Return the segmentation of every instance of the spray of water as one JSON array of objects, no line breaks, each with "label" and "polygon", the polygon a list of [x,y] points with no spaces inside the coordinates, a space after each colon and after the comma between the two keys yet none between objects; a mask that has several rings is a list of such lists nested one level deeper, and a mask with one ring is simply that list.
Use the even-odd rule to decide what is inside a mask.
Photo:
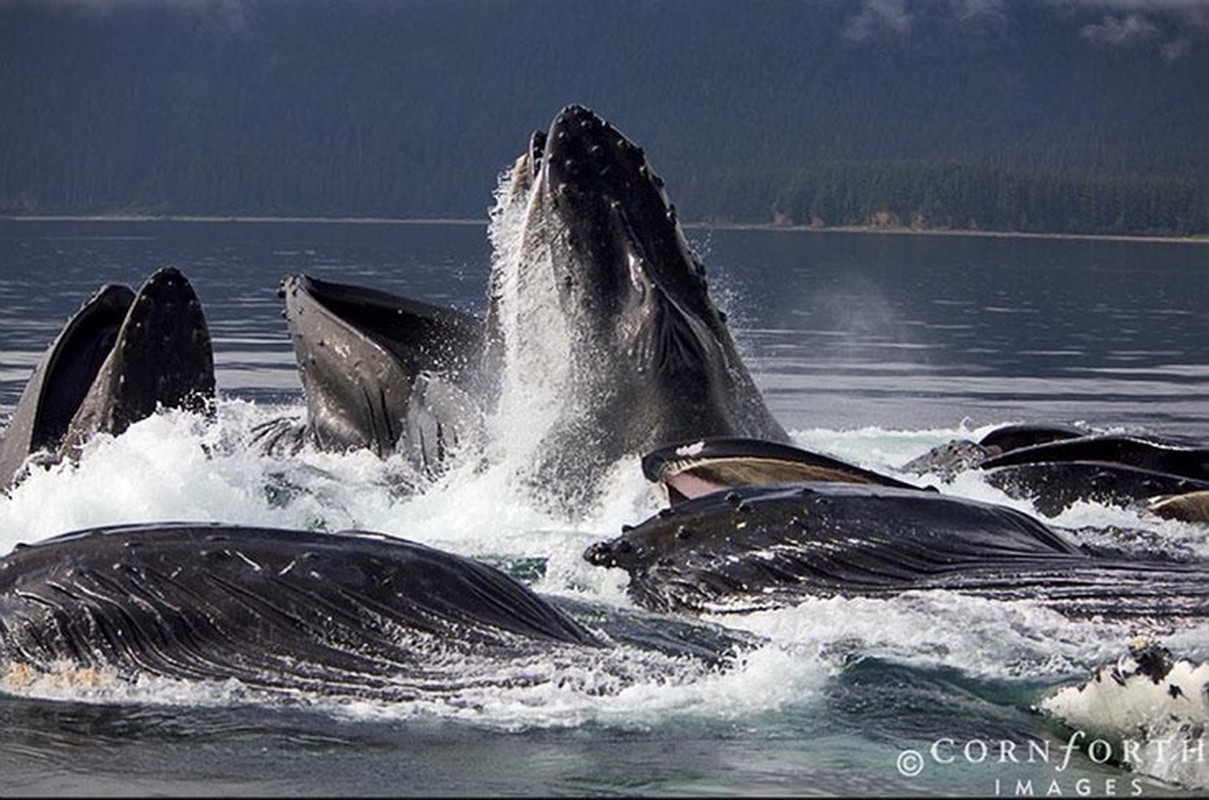
[{"label": "spray of water", "polygon": [[489,440],[494,462],[518,462],[535,456],[534,451],[563,410],[571,360],[571,333],[559,305],[552,248],[558,232],[549,228],[550,214],[536,213],[533,207],[548,201],[540,191],[533,191],[525,157],[515,170],[502,174],[489,224],[489,237],[493,247],[491,288],[492,310],[503,349],[498,404],[489,424]]},{"label": "spray of water", "polygon": [[[1059,682],[1079,678],[1117,655],[1132,631],[1107,622],[1070,620],[1028,603],[1001,603],[932,592],[889,599],[835,598],[810,600],[797,607],[711,620],[759,636],[764,644],[722,668],[623,646],[582,657],[534,657],[481,668],[480,677],[444,694],[396,702],[328,697],[305,692],[263,694],[235,682],[193,682],[144,677],[132,683],[104,674],[7,675],[2,690],[27,696],[95,702],[215,706],[252,703],[297,705],[352,719],[441,719],[505,730],[602,726],[629,729],[668,724],[733,724],[790,708],[808,710],[825,703],[828,681],[855,658],[871,656],[924,669],[946,666],[984,680]],[[331,454],[306,451],[286,460],[266,457],[248,446],[255,425],[284,410],[223,398],[213,424],[185,413],[166,413],[140,421],[119,437],[97,436],[77,463],[39,469],[0,502],[0,549],[94,525],[178,519],[322,529],[365,528],[504,564],[530,558],[545,566],[531,581],[540,593],[629,609],[624,572],[593,567],[580,558],[585,546],[651,514],[656,504],[635,463],[622,462],[607,476],[600,506],[590,517],[571,521],[552,516],[515,491],[506,474],[465,463],[418,493],[407,488],[413,476],[401,459],[381,460],[367,453]],[[795,435],[799,444],[881,468],[956,436],[977,435],[967,430],[899,431],[871,428],[858,431],[803,430]],[[1209,656],[1205,630],[1174,633],[1169,646],[1181,654]],[[995,489],[975,481],[945,489],[986,499]],[[1094,519],[1094,508],[1070,511]],[[1130,514],[1100,508],[1100,515]]]}]

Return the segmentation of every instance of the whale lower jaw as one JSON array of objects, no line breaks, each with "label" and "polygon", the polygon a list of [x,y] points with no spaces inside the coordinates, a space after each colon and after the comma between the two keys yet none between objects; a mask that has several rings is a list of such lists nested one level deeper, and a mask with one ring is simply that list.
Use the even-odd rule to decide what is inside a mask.
[{"label": "whale lower jaw", "polygon": [[75,457],[83,444],[96,433],[120,434],[132,424],[166,407],[201,413],[212,412],[215,382],[210,335],[198,298],[181,272],[169,267],[152,274],[136,293],[124,286],[105,285],[80,307],[47,350],[23,392],[0,446],[0,490],[20,479],[29,456],[40,453],[51,462]]},{"label": "whale lower jaw", "polygon": [[1016,510],[916,489],[866,484],[825,482],[741,487],[692,499],[663,510],[614,539],[592,545],[583,555],[593,565],[625,569],[630,575],[629,594],[637,604],[655,611],[720,612],[791,606],[816,597],[893,597],[907,592],[945,590],[997,600],[1036,602],[1072,617],[1163,619],[1199,624],[1209,617],[1209,570],[1204,565],[1097,557],[1076,547],[1060,533]]}]

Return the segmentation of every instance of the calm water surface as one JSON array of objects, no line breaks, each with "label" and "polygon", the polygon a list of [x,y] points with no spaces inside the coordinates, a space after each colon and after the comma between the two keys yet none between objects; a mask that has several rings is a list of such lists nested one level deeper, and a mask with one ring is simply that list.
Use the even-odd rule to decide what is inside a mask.
[{"label": "calm water surface", "polygon": [[[279,703],[254,702],[230,687],[148,686],[130,692],[49,685],[0,692],[0,794],[792,794],[1013,793],[1016,780],[1033,781],[1034,792],[1129,794],[1135,777],[1147,793],[1197,793],[1178,774],[1136,775],[1077,754],[1066,771],[1045,763],[932,763],[917,777],[896,769],[898,754],[938,740],[1063,744],[1069,732],[1032,708],[1047,689],[1081,679],[1090,668],[1120,655],[1129,630],[1056,618],[1033,608],[927,596],[889,601],[831,600],[725,622],[758,633],[774,642],[729,673],[674,687],[654,681],[610,697],[556,690],[521,698],[505,691],[462,708],[386,708],[302,697]],[[711,271],[712,284],[773,411],[804,445],[887,470],[932,445],[990,424],[1012,421],[1090,422],[1209,439],[1209,246],[1152,243],[698,230],[688,231]],[[138,284],[155,268],[174,264],[186,273],[202,299],[213,335],[225,435],[254,423],[262,407],[299,406],[300,392],[276,288],[282,276],[301,272],[482,312],[490,257],[484,225],[0,221],[0,420],[10,414],[33,366],[68,316],[104,281]],[[315,460],[291,476],[312,490],[303,503],[271,508],[256,483],[282,466],[260,464],[253,455],[196,456],[215,437],[182,423],[156,421],[87,453],[78,471],[37,477],[0,502],[0,549],[77,527],[133,519],[212,518],[230,522],[369,527],[470,554],[508,553],[551,558],[538,589],[625,603],[620,590],[577,561],[584,545],[651,510],[639,478],[621,478],[599,514],[578,522],[552,520],[481,480],[409,500],[389,497],[377,467],[355,457]],[[1209,558],[1209,537],[1192,527],[1167,524],[1154,530]],[[1173,633],[1168,644],[1189,656],[1209,658],[1209,631]],[[1123,512],[1084,508],[1064,524],[1121,524]],[[961,486],[957,491],[996,500],[986,486]]]}]

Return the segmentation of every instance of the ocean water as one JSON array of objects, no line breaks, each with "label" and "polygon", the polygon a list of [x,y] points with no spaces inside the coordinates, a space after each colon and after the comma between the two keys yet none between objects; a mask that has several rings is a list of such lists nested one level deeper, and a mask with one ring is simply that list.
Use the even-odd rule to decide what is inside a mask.
[{"label": "ocean water", "polygon": [[[1068,744],[1075,732],[1037,708],[1045,696],[1121,656],[1134,630],[1108,621],[1072,621],[1034,605],[921,593],[888,600],[819,599],[792,609],[717,617],[710,621],[761,636],[768,643],[721,670],[660,659],[621,665],[603,659],[567,676],[553,664],[528,667],[544,679],[403,705],[313,696],[260,696],[237,684],[6,677],[0,684],[0,794],[1045,794],[1199,794],[1209,787],[1209,757],[1158,759],[1131,770]],[[221,400],[213,425],[182,413],[152,417],[118,437],[96,437],[77,464],[37,472],[0,502],[0,551],[66,531],[122,521],[200,520],[310,528],[375,530],[500,563],[547,594],[629,608],[623,573],[591,567],[579,557],[586,546],[644,518],[658,507],[633,460],[616,465],[599,504],[570,517],[555,514],[516,489],[507,470],[459,470],[414,492],[405,465],[363,454],[264,458],[245,446],[256,423],[303,406],[276,285],[286,274],[307,273],[482,313],[491,252],[484,224],[0,221],[0,415],[7,418],[42,351],[82,300],[105,281],[137,284],[159,266],[179,266],[198,290],[211,326]],[[1191,244],[693,229],[687,233],[710,269],[711,283],[770,407],[802,446],[887,472],[935,445],[1009,422],[1072,422],[1206,439],[1209,428],[1209,247]],[[1080,504],[1055,521],[1074,530],[1121,526],[1144,531],[1130,545],[1209,558],[1206,526],[1150,520],[1120,509]],[[1209,629],[1157,631],[1174,653],[1209,659]],[[943,490],[1030,510],[970,475]]]}]

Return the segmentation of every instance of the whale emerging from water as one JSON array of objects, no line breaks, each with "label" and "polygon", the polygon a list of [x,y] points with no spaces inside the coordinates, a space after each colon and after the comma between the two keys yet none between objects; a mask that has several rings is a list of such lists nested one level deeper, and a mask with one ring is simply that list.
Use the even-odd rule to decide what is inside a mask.
[{"label": "whale emerging from water", "polygon": [[1192,521],[1209,521],[1209,504],[1204,499],[1209,491],[1209,449],[1193,444],[1138,435],[1102,433],[1074,427],[1046,425],[1010,425],[991,431],[977,443],[961,440],[945,443],[903,466],[906,471],[919,473],[932,472],[948,479],[961,470],[976,469],[992,484],[1011,496],[1031,500],[1040,514],[1056,516],[1078,501],[1142,507],[1158,515]]},{"label": "whale emerging from water", "polygon": [[494,250],[486,319],[366,289],[297,276],[285,281],[286,312],[307,398],[306,434],[278,429],[265,438],[289,444],[305,441],[330,449],[368,448],[382,455],[406,451],[428,471],[437,471],[446,454],[487,433],[492,456],[519,462],[544,493],[576,506],[593,495],[598,479],[623,456],[636,456],[666,442],[704,436],[744,436],[784,442],[788,436],[765,405],[708,290],[704,265],[689,247],[667,195],[640,148],[596,114],[580,105],[560,111],[546,132],[538,132],[501,182],[490,230]]},{"label": "whale emerging from water", "polygon": [[208,411],[214,399],[215,383],[210,335],[199,300],[184,275],[174,268],[163,268],[150,276],[135,294],[128,286],[105,284],[71,317],[34,370],[0,443],[0,490],[18,481],[29,456],[43,451],[53,460],[71,457],[88,438],[99,432],[117,434],[161,408],[179,408],[196,412]]},{"label": "whale emerging from water", "polygon": [[1033,600],[1073,616],[1090,616],[1205,620],[1209,615],[1209,564],[1112,559],[1084,551],[1038,520],[1012,509],[915,489],[839,482],[745,486],[701,496],[665,509],[616,538],[590,546],[584,557],[597,566],[622,568],[630,574],[629,594],[640,606],[661,611],[730,611],[793,605],[820,595],[886,597],[914,590],[947,590],[1006,600]]},{"label": "whale emerging from water", "polygon": [[484,328],[481,320],[467,313],[400,297],[383,291],[297,275],[285,278],[279,288],[303,386],[307,412],[301,425],[288,420],[271,421],[256,433],[264,448],[275,451],[295,451],[307,442],[323,450],[342,451],[365,448],[384,458],[402,451],[415,465],[430,473],[437,472],[453,450],[464,446],[480,433],[482,408],[476,386],[481,374]]},{"label": "whale emerging from water", "polygon": [[546,133],[537,132],[502,188],[491,231],[498,252],[492,275],[488,327],[505,354],[500,402],[521,405],[536,386],[554,401],[537,414],[544,429],[534,440],[540,475],[589,475],[582,487],[625,455],[639,455],[667,442],[703,436],[742,436],[787,442],[787,434],[767,409],[708,290],[704,266],[688,244],[662,184],[639,147],[589,109],[571,105],[559,113]]}]

